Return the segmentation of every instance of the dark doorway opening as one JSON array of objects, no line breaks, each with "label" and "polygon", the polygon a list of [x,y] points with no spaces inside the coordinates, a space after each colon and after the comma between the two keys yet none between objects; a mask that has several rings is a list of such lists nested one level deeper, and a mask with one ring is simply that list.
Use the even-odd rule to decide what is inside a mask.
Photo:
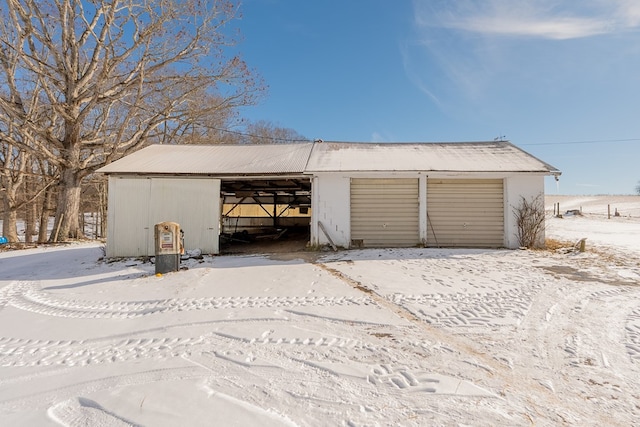
[{"label": "dark doorway opening", "polygon": [[311,180],[305,177],[273,177],[273,178],[221,180],[221,196],[222,200],[220,250],[222,254],[286,252],[295,252],[304,250],[308,245],[310,234],[311,210]]}]

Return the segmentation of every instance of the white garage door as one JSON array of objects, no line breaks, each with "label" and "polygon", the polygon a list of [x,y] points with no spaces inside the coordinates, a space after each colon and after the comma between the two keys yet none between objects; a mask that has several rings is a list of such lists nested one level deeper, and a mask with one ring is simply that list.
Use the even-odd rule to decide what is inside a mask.
[{"label": "white garage door", "polygon": [[153,239],[153,230],[149,230],[148,215],[148,209],[150,197],[151,179],[145,178],[132,179],[109,176],[107,236],[106,257],[139,256],[149,256],[149,239]]},{"label": "white garage door", "polygon": [[503,179],[484,179],[480,180],[458,179],[427,179],[427,220],[428,233],[427,246],[434,247],[504,247],[504,210]]},{"label": "white garage door", "polygon": [[419,200],[418,179],[359,179],[353,178],[351,182],[351,233],[352,247],[407,247],[417,245],[419,241],[419,233],[418,206]]},{"label": "white garage door", "polygon": [[156,223],[167,221],[178,222],[184,231],[185,245],[187,249],[199,248],[204,253],[219,253],[220,196],[220,180],[208,178],[159,178],[116,177],[110,176],[109,181],[109,198],[107,252],[107,257],[154,256],[154,227]]},{"label": "white garage door", "polygon": [[149,223],[151,230],[149,243],[150,251],[154,251],[154,231],[153,226],[158,223],[168,221],[178,222],[184,232],[185,247],[189,249],[201,249],[203,253],[219,253],[220,179],[188,178],[184,179],[176,178],[153,178],[151,186],[151,195],[149,209]]}]

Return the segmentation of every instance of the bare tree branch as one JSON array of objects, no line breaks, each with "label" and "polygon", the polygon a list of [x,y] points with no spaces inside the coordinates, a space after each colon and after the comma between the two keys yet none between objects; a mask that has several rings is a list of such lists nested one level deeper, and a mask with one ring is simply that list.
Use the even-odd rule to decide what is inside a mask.
[{"label": "bare tree branch", "polygon": [[545,245],[543,239],[545,228],[545,218],[544,199],[542,193],[529,200],[521,196],[519,205],[513,211],[516,222],[517,237],[520,247],[530,248],[541,247]]},{"label": "bare tree branch", "polygon": [[[4,0],[0,5],[0,62],[0,137],[57,167],[60,174],[60,188],[56,214],[56,228],[60,225],[60,240],[82,235],[78,227],[80,186],[83,179],[100,167],[152,142],[176,142],[186,129],[198,126],[198,122],[215,115],[231,117],[225,112],[255,102],[263,89],[261,82],[239,57],[226,57],[225,50],[236,42],[228,35],[227,28],[237,15],[237,6],[233,0],[97,0],[90,2],[79,0]],[[197,110],[193,105],[206,97],[220,101],[213,105],[200,104]],[[1,123],[9,123],[20,131],[7,134]]]}]

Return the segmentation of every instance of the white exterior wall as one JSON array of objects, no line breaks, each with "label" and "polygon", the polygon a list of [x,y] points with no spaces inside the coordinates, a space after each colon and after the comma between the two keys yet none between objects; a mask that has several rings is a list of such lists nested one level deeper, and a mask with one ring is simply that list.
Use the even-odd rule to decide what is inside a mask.
[{"label": "white exterior wall", "polygon": [[335,245],[345,248],[350,247],[350,177],[342,174],[319,174],[312,179],[312,207],[311,230],[311,246],[329,244],[329,239],[319,227],[318,222],[322,222]]},{"label": "white exterior wall", "polygon": [[151,183],[151,179],[122,179],[110,176],[108,188],[107,233],[106,257],[147,256],[149,243],[148,211]]},{"label": "white exterior wall", "polygon": [[[515,175],[506,178],[504,183],[505,201],[505,247],[515,249],[519,247],[517,236],[517,228],[514,216],[514,211],[520,204],[522,196],[528,201],[531,201],[538,196],[544,197],[544,175]],[[544,233],[540,237],[540,244],[544,244],[545,238]],[[542,199],[543,204],[545,199]]]},{"label": "white exterior wall", "polygon": [[[386,174],[378,173],[373,174],[340,172],[336,173],[316,173],[313,179],[312,202],[311,245],[324,245],[330,242],[318,226],[318,221],[322,222],[336,245],[346,248],[350,246],[351,239],[350,232],[350,181],[351,177],[364,178],[419,178],[420,193],[419,216],[419,229],[421,242],[426,243],[427,235],[427,224],[426,187],[427,173],[402,173]],[[523,174],[507,176],[496,174],[475,174],[450,173],[446,174],[430,174],[428,178],[469,179],[504,179],[504,199],[505,212],[504,219],[505,247],[514,249],[518,248],[517,231],[513,213],[513,209],[520,204],[521,196],[529,200],[540,194],[544,194],[544,175]]]},{"label": "white exterior wall", "polygon": [[200,249],[205,253],[219,253],[220,196],[220,180],[207,178],[121,177],[109,176],[109,190],[106,257],[124,257],[151,256],[155,254],[154,243],[154,224],[166,221],[177,222],[184,231],[185,249]]}]

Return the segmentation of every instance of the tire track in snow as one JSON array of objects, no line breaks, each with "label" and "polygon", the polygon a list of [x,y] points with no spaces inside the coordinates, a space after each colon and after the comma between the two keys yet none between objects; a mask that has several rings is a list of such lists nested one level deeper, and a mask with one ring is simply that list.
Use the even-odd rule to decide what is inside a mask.
[{"label": "tire track in snow", "polygon": [[[316,264],[351,286],[364,292],[380,305],[391,310],[426,332],[430,340],[446,344],[448,348],[466,355],[467,362],[488,372],[493,379],[499,379],[502,387],[508,390],[514,379],[514,373],[517,369],[514,362],[500,357],[498,352],[489,350],[480,342],[473,341],[468,337],[454,334],[457,328],[444,328],[428,324],[425,319],[403,306],[405,297],[397,295],[388,299],[338,270],[322,264]],[[524,374],[516,376],[520,388],[524,387],[529,390],[524,403],[528,408],[537,408],[532,412],[546,413],[551,411],[557,419],[571,420],[592,419],[596,414],[588,410],[584,410],[578,405],[570,404],[559,407],[556,392],[553,387],[538,378],[532,378],[525,369]],[[519,324],[527,318],[532,305],[540,302],[542,291],[551,284],[556,282],[550,278],[541,276],[542,284],[533,286],[525,293],[530,300],[520,302],[527,308],[521,314]],[[597,422],[606,424],[612,418],[600,417],[598,412]],[[542,301],[545,305],[544,313],[548,315],[551,301]],[[555,372],[559,367],[551,364],[550,369]],[[629,408],[625,408],[623,418],[630,413]],[[540,343],[551,345],[548,340],[541,340]],[[559,345],[560,348],[570,348],[570,345]],[[465,323],[461,318],[456,317],[460,323]],[[449,325],[454,325],[454,321],[449,321]],[[461,298],[460,294],[452,299]]]},{"label": "tire track in snow", "polygon": [[[420,403],[420,397],[425,393],[432,395],[455,395],[459,398],[482,398],[495,399],[495,395],[468,382],[397,363],[386,358],[389,348],[365,342],[352,343],[355,347],[344,348],[344,339],[309,341],[307,346],[287,348],[282,345],[295,344],[284,340],[277,345],[254,339],[249,340],[224,334],[216,334],[222,339],[214,350],[185,358],[198,366],[204,367],[213,374],[208,381],[208,388],[240,397],[258,406],[275,408],[283,411],[292,406],[305,406],[313,409],[308,412],[306,421],[313,425],[325,423],[328,409],[335,420],[335,407],[339,407],[343,425],[379,425],[391,412],[414,413],[424,409],[424,402]],[[396,402],[398,393],[403,395],[401,408],[385,408],[384,415],[369,408],[363,410],[362,397],[372,393],[390,398],[383,401]],[[359,355],[383,356],[389,363],[370,363],[359,358],[357,362],[350,359],[355,348]],[[273,331],[266,330],[261,336],[268,337]],[[252,383],[252,387],[238,387],[248,382]],[[405,360],[406,354],[396,354],[400,359]],[[217,375],[222,371],[226,372],[224,376]],[[395,420],[404,416],[394,415]],[[298,345],[306,343],[297,340]]]},{"label": "tire track in snow", "polygon": [[[630,311],[640,303],[640,295],[632,287],[619,287],[598,283],[587,284],[560,279],[557,285],[548,287],[536,298],[529,314],[521,326],[521,333],[503,343],[508,347],[516,346],[520,349],[517,353],[509,352],[514,358],[510,362],[515,372],[521,371],[528,374],[563,400],[562,417],[571,424],[583,424],[588,420],[595,423],[594,417],[600,414],[610,414],[610,419],[598,422],[607,425],[628,425],[636,410],[625,395],[635,388],[634,383],[618,372],[637,372],[628,350],[629,337],[624,333]],[[495,354],[501,353],[500,347],[495,347]],[[606,395],[607,399],[594,398]],[[602,328],[603,322],[607,323],[608,327]],[[532,358],[537,362],[531,367]]]},{"label": "tire track in snow", "polygon": [[24,293],[32,287],[31,282],[15,281],[4,287],[0,289],[0,310],[10,303],[13,298]]},{"label": "tire track in snow", "polygon": [[[184,343],[165,341],[176,338],[158,338],[154,330],[135,337],[123,337],[117,340],[55,341],[40,340],[0,339],[0,348],[8,350],[7,360],[17,360],[29,357],[36,361],[41,357],[43,366],[51,361],[67,360],[75,366],[81,365],[95,355],[96,363],[116,363],[129,361],[141,358],[151,358],[164,354],[168,357],[181,357],[188,354],[196,360],[206,361],[217,360],[214,365],[219,372],[237,371],[237,384],[238,396],[243,397],[243,393],[252,393],[255,399],[268,399],[264,407],[279,401],[280,396],[285,398],[288,391],[299,399],[304,399],[303,404],[332,396],[331,409],[346,407],[358,409],[358,402],[367,392],[373,392],[389,396],[389,402],[395,402],[399,393],[404,404],[407,402],[412,391],[431,393],[437,384],[435,375],[428,375],[420,369],[407,367],[404,363],[408,361],[407,354],[414,354],[406,349],[400,350],[398,345],[391,346],[377,345],[361,340],[350,340],[348,330],[342,330],[333,337],[310,337],[291,332],[277,338],[257,332],[249,338],[226,333],[213,333],[200,337],[179,339],[202,340]],[[617,327],[625,324],[620,318],[626,318],[626,336],[636,336],[636,325],[640,325],[640,309],[628,311],[628,305],[623,309],[614,303],[616,299],[622,300],[623,293],[606,288],[592,293],[591,288],[566,286],[561,292],[541,292],[532,297],[536,306],[537,324],[530,322],[526,326],[537,327],[542,323],[547,323],[548,330],[540,334],[548,339],[543,343],[554,351],[550,354],[536,357],[535,361],[547,369],[538,371],[546,374],[565,375],[569,378],[577,376],[579,381],[589,381],[589,370],[606,368],[606,362],[596,366],[571,362],[583,358],[593,348],[580,329],[572,330],[568,334],[559,333],[554,326],[560,317],[566,325],[577,324],[590,319],[594,321],[598,320],[591,304],[596,301],[608,302],[603,308],[619,310],[610,320],[604,311],[600,318],[604,321],[610,321]],[[387,299],[377,294],[358,282],[352,281],[356,287],[367,294],[366,300],[372,303],[377,297],[381,298],[380,305],[391,307],[396,303],[395,313],[401,312],[405,314],[407,320],[414,318],[415,336],[434,338],[435,333],[440,333],[438,337],[447,339],[444,343],[461,352],[467,342],[466,338],[456,335],[462,327],[469,326],[462,322],[456,324],[453,313],[460,314],[469,319],[490,313],[490,309],[496,309],[495,314],[514,315],[508,310],[523,309],[517,304],[510,306],[502,301],[495,301],[476,313],[471,312],[465,314],[476,296],[461,295],[450,298],[451,309],[447,325],[456,330],[446,330],[444,322],[439,325],[425,325],[425,317],[416,315],[414,306],[410,312],[404,305],[429,305],[431,295],[410,296],[394,295]],[[565,409],[569,408],[569,401],[563,405],[558,405],[558,400],[552,398],[562,393],[562,389],[554,391],[554,383],[547,386],[541,383],[541,379],[522,376],[522,372],[510,376],[501,372],[498,367],[506,368],[502,362],[492,362],[487,358],[493,356],[482,343],[471,338],[471,344],[480,351],[485,351],[485,358],[474,355],[482,364],[487,366],[491,376],[506,378],[512,382],[523,382],[518,387],[531,390],[532,412],[544,410],[546,404],[550,409],[546,413],[557,412],[578,424],[579,418],[572,418],[571,412],[565,414]],[[375,387],[370,391],[362,386],[359,381],[336,374],[331,374],[329,369],[310,364],[307,368],[301,365],[314,358],[328,361],[332,363],[349,364],[349,354],[355,349],[359,357],[366,357],[363,353],[372,353],[374,359],[390,357],[390,363],[370,363],[369,383]],[[298,387],[291,389],[268,383],[268,376],[261,377],[261,360],[278,363],[283,375],[277,379]],[[62,308],[58,315],[67,313],[71,308],[85,310],[90,314],[93,311],[108,311],[115,304],[109,302],[71,301],[70,305]],[[351,413],[345,418],[355,425],[365,425],[384,424],[385,413],[369,413],[370,408],[361,409],[361,418]],[[629,412],[627,408],[619,406],[612,400],[602,405],[612,412],[603,411],[602,416],[588,419],[596,423],[608,416],[613,421],[622,419],[620,408]],[[6,297],[6,301],[11,301],[15,297],[27,293],[40,294],[46,300],[47,296],[29,283],[24,283]],[[308,385],[317,385],[326,378],[327,374],[336,378],[325,387],[335,389],[321,394]],[[66,389],[72,391],[110,387],[111,379],[107,378],[104,384],[96,381],[83,387]],[[482,293],[477,297],[496,298],[519,298],[518,294],[506,292]],[[262,379],[265,383],[257,387],[247,387],[246,374],[249,370],[255,373],[255,378]],[[497,346],[513,344],[498,341],[503,337],[509,337],[512,331],[506,331],[501,335],[504,328],[494,330],[486,334],[496,333]],[[447,413],[454,408],[454,404],[448,404],[445,398],[436,407],[443,412]],[[153,308],[148,300],[125,304],[141,304],[137,308]],[[578,404],[576,412],[580,415],[590,413],[583,400],[582,410]],[[119,345],[121,351],[115,359],[112,346]],[[127,315],[132,308],[126,305],[119,310]],[[526,401],[526,405],[513,404],[507,409],[521,408],[530,404]],[[536,383],[546,389],[547,394],[543,394],[540,387],[529,387]],[[531,317],[531,309],[527,308],[524,319]],[[165,377],[159,374],[156,381],[166,381]],[[393,419],[411,419],[399,417],[394,413]],[[390,350],[395,354],[379,355]],[[602,345],[606,346],[611,342],[603,340]],[[491,402],[491,406],[497,406],[500,402]],[[261,396],[272,392],[270,398]],[[333,418],[319,419],[318,423],[327,419],[335,419],[335,414]],[[428,334],[421,334],[418,326]],[[62,354],[54,354],[57,347]],[[509,425],[522,425],[522,423],[514,422]],[[502,311],[498,310],[498,304],[502,304]],[[594,384],[593,387],[602,387],[602,384]],[[569,353],[567,349],[572,350],[576,356]],[[516,372],[520,361],[516,360]],[[619,363],[616,359],[607,363]],[[162,346],[171,347],[172,352]],[[543,397],[551,395],[548,401]],[[168,304],[158,304],[159,308]],[[345,276],[344,281],[352,280]],[[41,309],[48,310],[45,304]],[[512,374],[515,368],[509,367]],[[578,391],[585,388],[577,386]],[[602,393],[598,398],[604,400]],[[63,299],[58,304],[66,303]],[[3,354],[0,350],[0,361]],[[173,306],[179,305],[177,300]],[[253,308],[246,304],[245,308]],[[212,377],[211,381],[219,381]],[[343,397],[342,403],[337,401]],[[88,309],[88,304],[94,304]],[[478,378],[475,374],[469,376]],[[580,395],[585,399],[590,397]],[[554,287],[551,291],[559,290]],[[298,403],[294,398],[293,404]],[[264,307],[258,304],[257,308]]]},{"label": "tire track in snow", "polygon": [[172,299],[141,301],[121,302],[78,300],[67,300],[49,295],[41,291],[32,283],[18,283],[3,289],[3,294],[0,298],[0,302],[22,310],[49,316],[73,318],[112,318],[125,319],[170,312],[198,310],[211,310],[257,308],[285,308],[315,306],[334,306],[367,305],[372,303],[371,299],[366,297],[330,296],[255,297],[217,297],[186,299]]},{"label": "tire track in snow", "polygon": [[635,362],[640,363],[640,307],[630,313],[627,319],[627,323],[625,327],[626,333],[628,339],[627,350],[629,354],[631,359]]},{"label": "tire track in snow", "polygon": [[269,337],[267,333],[259,337],[245,338],[222,332],[213,332],[204,336],[194,337],[169,337],[161,338],[148,336],[124,338],[117,340],[108,339],[87,341],[61,340],[42,340],[7,338],[0,338],[0,367],[67,366],[80,366],[124,362],[140,359],[163,359],[182,356],[186,354],[199,354],[232,342],[267,347],[279,348],[286,346],[316,348],[324,348],[335,347],[345,349],[359,349],[372,348],[371,344],[366,343],[360,340],[342,337],[320,335],[315,337]]},{"label": "tire track in snow", "polygon": [[128,361],[143,358],[150,358],[159,359],[178,356],[184,352],[202,343],[202,337],[196,338],[132,338],[116,341],[106,340],[102,342],[89,343],[81,341],[57,341],[18,339],[0,339],[0,367],[55,366],[80,366]]},{"label": "tire track in snow", "polygon": [[517,324],[522,320],[528,311],[535,295],[542,289],[543,285],[537,284],[524,287],[510,289],[500,292],[461,294],[435,294],[413,295],[395,294],[389,298],[394,303],[404,307],[421,307],[411,309],[421,318],[425,321],[436,326],[441,326],[445,328],[483,326],[499,326],[513,319]]}]

